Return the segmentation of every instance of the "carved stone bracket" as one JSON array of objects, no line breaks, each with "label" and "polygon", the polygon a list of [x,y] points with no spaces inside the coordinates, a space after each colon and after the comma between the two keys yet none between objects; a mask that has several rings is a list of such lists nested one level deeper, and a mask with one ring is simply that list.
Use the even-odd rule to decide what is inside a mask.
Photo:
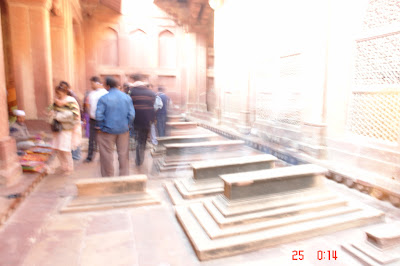
[{"label": "carved stone bracket", "polygon": [[53,0],[52,3],[51,9],[51,13],[56,16],[62,16],[62,1],[60,0]]}]

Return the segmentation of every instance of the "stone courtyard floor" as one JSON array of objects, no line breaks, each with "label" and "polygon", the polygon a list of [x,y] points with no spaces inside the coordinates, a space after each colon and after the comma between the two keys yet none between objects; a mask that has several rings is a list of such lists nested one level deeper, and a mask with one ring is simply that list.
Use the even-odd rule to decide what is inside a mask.
[{"label": "stone courtyard floor", "polygon": [[[340,248],[341,244],[363,236],[363,231],[366,227],[347,230],[327,235],[281,245],[231,257],[202,262],[198,260],[187,237],[174,216],[174,209],[162,185],[168,178],[152,175],[152,159],[148,150],[145,165],[138,169],[133,164],[133,156],[131,156],[131,174],[143,173],[148,175],[147,189],[160,197],[162,204],[141,207],[68,214],[62,214],[58,212],[68,198],[76,193],[74,183],[78,179],[100,176],[100,168],[98,160],[90,164],[76,163],[75,172],[71,177],[47,175],[0,229],[0,266],[26,265],[31,266],[85,265],[90,266],[113,265],[180,265],[184,266],[197,265],[355,265],[362,265]],[[348,199],[362,202],[385,212],[387,222],[400,219],[400,209],[393,207],[390,203],[380,201],[327,179],[328,186]],[[337,260],[317,260],[317,250],[328,251],[336,250]],[[304,260],[292,260],[293,251],[304,250]]]}]

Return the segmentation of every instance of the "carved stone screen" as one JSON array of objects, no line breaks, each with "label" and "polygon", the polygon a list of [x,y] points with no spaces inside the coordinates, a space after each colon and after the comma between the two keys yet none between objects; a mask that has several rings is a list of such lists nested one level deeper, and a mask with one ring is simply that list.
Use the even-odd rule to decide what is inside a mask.
[{"label": "carved stone screen", "polygon": [[370,0],[364,21],[364,26],[362,34],[367,37],[356,40],[356,51],[354,77],[354,84],[349,111],[347,127],[350,132],[359,136],[364,136],[374,140],[396,143],[399,139],[400,129],[400,48],[400,27],[395,27],[400,21],[400,5],[398,1],[390,0]]},{"label": "carved stone screen", "polygon": [[361,136],[369,137],[374,139],[392,142],[397,142],[400,130],[400,92],[353,92],[352,98],[350,119],[349,128],[351,132]]}]

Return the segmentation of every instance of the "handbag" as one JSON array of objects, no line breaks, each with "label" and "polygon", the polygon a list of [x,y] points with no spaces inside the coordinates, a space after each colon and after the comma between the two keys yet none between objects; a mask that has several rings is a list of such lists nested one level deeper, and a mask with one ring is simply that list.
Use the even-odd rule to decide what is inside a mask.
[{"label": "handbag", "polygon": [[61,132],[62,130],[62,124],[58,121],[55,119],[54,118],[51,124],[51,128],[52,132]]}]

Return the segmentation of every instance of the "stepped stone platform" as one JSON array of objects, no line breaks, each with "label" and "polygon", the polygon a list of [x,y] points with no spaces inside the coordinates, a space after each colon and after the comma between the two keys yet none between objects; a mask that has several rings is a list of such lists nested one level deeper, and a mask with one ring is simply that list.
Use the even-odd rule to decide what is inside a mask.
[{"label": "stepped stone platform", "polygon": [[147,175],[132,175],[132,176],[118,177],[81,179],[75,183],[78,193],[77,197],[68,200],[65,205],[61,208],[60,212],[64,213],[73,212],[92,211],[128,207],[133,207],[160,203],[158,199],[146,192]]},{"label": "stepped stone platform", "polygon": [[197,123],[195,122],[166,122],[167,129],[172,130],[170,129],[175,130],[173,129],[177,130],[190,129],[197,128]]},{"label": "stepped stone platform", "polygon": [[163,146],[166,144],[179,143],[189,143],[202,142],[214,140],[221,138],[219,135],[213,133],[211,134],[203,134],[187,135],[175,136],[159,137],[157,138],[158,142],[158,144],[151,153],[153,157],[154,156],[162,155],[166,150],[167,149]]},{"label": "stepped stone platform", "polygon": [[315,165],[298,165],[272,169],[233,174],[221,175],[224,185],[224,194],[192,204],[175,206],[176,216],[188,237],[199,259],[206,260],[229,256],[306,238],[373,223],[381,222],[384,217],[383,213],[367,206],[347,201],[329,191],[324,184],[326,169]]},{"label": "stepped stone platform", "polygon": [[180,115],[168,115],[167,117],[167,121],[172,122],[184,122],[184,120],[182,116]]},{"label": "stepped stone platform", "polygon": [[244,145],[244,141],[240,140],[220,140],[216,141],[207,141],[191,143],[175,143],[165,144],[164,146],[166,150],[166,156],[181,155],[186,155],[203,153],[208,152],[213,152],[222,150],[227,151],[237,150],[240,146]]},{"label": "stepped stone platform", "polygon": [[[225,174],[240,172],[247,172],[256,170],[274,168],[277,158],[271,155],[261,154],[259,155],[247,156],[204,161],[196,162],[191,164],[193,171],[193,176],[185,178],[178,179],[174,181],[174,185],[165,185],[168,193],[171,199],[174,204],[181,204],[186,200],[221,193],[224,191],[224,183],[219,176]],[[179,191],[178,195],[175,190]]]},{"label": "stepped stone platform", "polygon": [[207,160],[213,160],[236,157],[263,154],[263,153],[243,145],[243,142],[233,141],[209,141],[208,143],[215,142],[209,146],[204,141],[202,144],[196,143],[193,147],[189,147],[193,144],[189,143],[181,150],[182,147],[178,147],[174,145],[173,150],[174,151],[168,152],[168,146],[173,144],[167,144],[166,153],[161,157],[155,159],[154,162],[157,169],[161,172],[167,172],[183,170],[192,170],[191,163]]},{"label": "stepped stone platform", "polygon": [[349,243],[342,245],[342,248],[360,261],[366,265],[400,265],[400,222],[389,224],[383,224],[375,227],[369,230],[365,231],[366,236],[365,239],[358,239],[353,243]]},{"label": "stepped stone platform", "polygon": [[174,129],[172,130],[166,129],[167,136],[180,136],[187,135],[206,134],[210,134],[210,131],[201,127],[195,127],[197,128],[181,129]]}]

